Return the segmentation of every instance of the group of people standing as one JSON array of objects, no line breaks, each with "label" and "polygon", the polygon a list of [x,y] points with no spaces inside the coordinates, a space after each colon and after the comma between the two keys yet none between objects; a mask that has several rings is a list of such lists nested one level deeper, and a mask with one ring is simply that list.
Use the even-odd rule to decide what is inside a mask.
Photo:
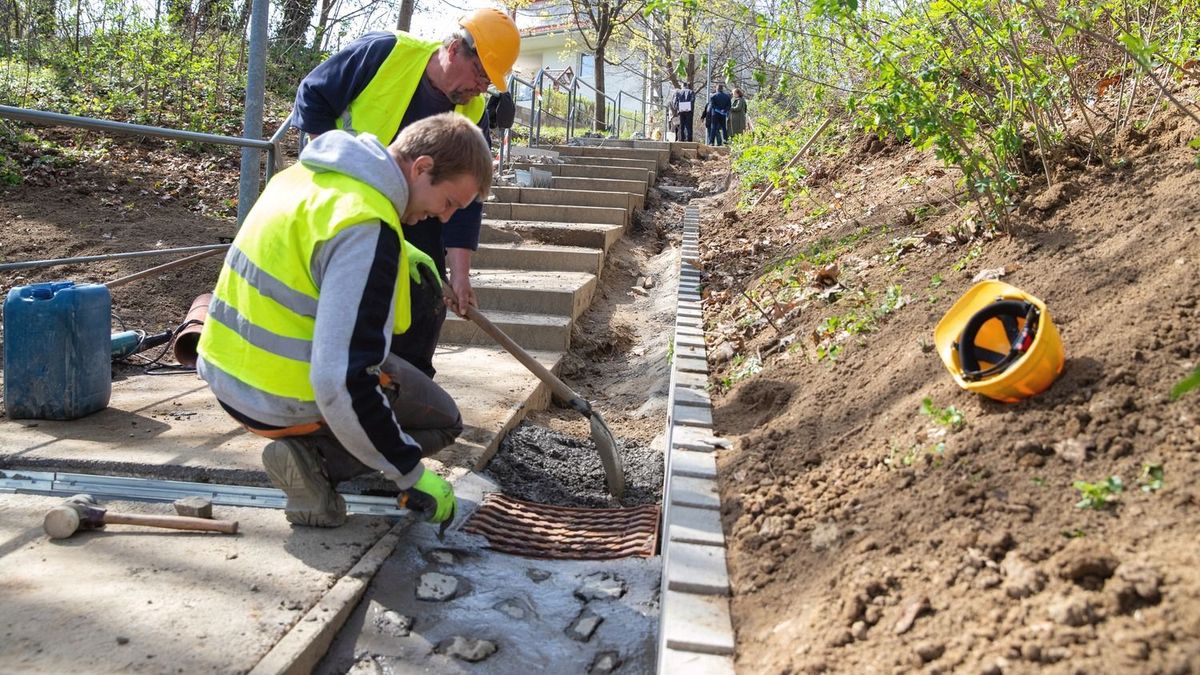
[{"label": "group of people standing", "polygon": [[[747,129],[747,101],[742,90],[734,87],[732,96],[726,92],[724,84],[717,84],[713,93],[709,98],[701,114],[706,132],[706,142],[710,145],[727,145],[729,140]],[[673,95],[670,106],[675,137],[677,141],[693,141],[693,134],[695,95],[690,83],[684,83]]]}]

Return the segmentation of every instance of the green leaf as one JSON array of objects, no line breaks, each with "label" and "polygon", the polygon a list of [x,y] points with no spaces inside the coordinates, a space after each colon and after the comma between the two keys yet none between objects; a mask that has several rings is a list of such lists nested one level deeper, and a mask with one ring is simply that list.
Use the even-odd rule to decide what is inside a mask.
[{"label": "green leaf", "polygon": [[1200,386],[1200,366],[1188,376],[1174,386],[1171,390],[1170,394],[1171,400],[1177,400],[1182,396]]}]

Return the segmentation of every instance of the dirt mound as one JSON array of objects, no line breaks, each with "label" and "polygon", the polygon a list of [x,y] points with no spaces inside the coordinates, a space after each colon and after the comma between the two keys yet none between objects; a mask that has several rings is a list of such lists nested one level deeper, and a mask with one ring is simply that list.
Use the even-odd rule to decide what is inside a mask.
[{"label": "dirt mound", "polygon": [[[1190,543],[1200,537],[1196,508],[1200,495],[1200,396],[1194,393],[1172,402],[1167,394],[1200,360],[1200,174],[1186,145],[1200,130],[1184,116],[1161,112],[1139,139],[1123,138],[1125,158],[1107,167],[1074,162],[1048,186],[1033,187],[1019,207],[1011,235],[960,243],[946,231],[962,218],[953,202],[955,176],[912,148],[863,142],[855,155],[812,183],[811,199],[785,213],[777,199],[730,220],[727,201],[709,202],[702,224],[710,358],[714,359],[715,419],[720,432],[736,437],[735,447],[719,457],[740,672],[904,672],[926,667],[939,672],[1024,672],[1048,666],[1051,672],[1186,672],[1200,670],[1200,555]],[[1017,405],[1000,404],[958,389],[931,348],[932,327],[976,275],[988,270],[1046,302],[1067,350],[1066,370],[1049,391]],[[926,398],[935,413],[954,407],[964,426],[954,432],[920,411]]]}]

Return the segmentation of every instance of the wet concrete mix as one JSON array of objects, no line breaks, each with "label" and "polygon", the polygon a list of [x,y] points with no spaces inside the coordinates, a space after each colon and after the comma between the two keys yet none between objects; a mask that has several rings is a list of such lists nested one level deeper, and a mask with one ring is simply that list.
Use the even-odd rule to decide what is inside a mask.
[{"label": "wet concrete mix", "polygon": [[[499,449],[484,471],[499,484],[506,495],[531,502],[571,507],[600,508],[615,506],[606,490],[605,475],[599,455],[591,438],[581,439],[522,421],[502,442]],[[662,452],[650,447],[618,439],[617,446],[625,465],[626,485],[625,506],[660,503],[662,494],[663,472]]]}]

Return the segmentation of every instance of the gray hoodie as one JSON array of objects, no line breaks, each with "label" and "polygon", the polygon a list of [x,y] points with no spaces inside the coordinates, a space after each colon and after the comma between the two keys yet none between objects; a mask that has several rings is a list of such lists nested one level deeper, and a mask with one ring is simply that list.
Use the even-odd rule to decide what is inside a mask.
[{"label": "gray hoodie", "polygon": [[[406,377],[419,373],[390,353],[397,276],[408,272],[399,268],[402,240],[393,229],[374,218],[346,228],[316,248],[310,260],[310,270],[319,292],[311,357],[311,382],[316,393],[316,404],[274,395],[246,385],[201,358],[197,367],[220,401],[239,418],[249,418],[261,426],[287,427],[324,420],[341,444],[365,465],[378,470],[404,490],[414,484],[422,472],[420,445],[401,428],[379,383],[379,371]],[[342,131],[329,131],[314,139],[300,155],[301,164],[315,172],[337,171],[368,183],[390,199],[401,216],[408,202],[408,187],[402,172],[376,138],[366,133],[358,137]],[[237,255],[236,240],[229,256]]]}]

